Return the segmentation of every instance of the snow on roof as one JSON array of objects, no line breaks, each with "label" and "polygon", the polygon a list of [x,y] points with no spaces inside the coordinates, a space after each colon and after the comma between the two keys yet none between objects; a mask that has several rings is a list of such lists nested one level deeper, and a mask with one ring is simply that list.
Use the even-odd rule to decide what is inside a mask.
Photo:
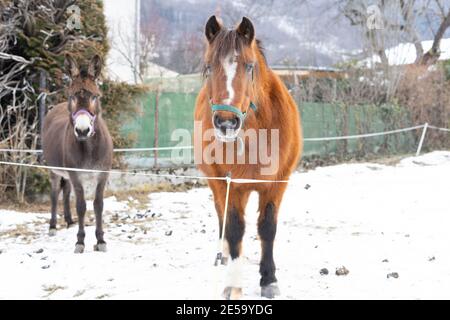
[{"label": "snow on roof", "polygon": [[[411,64],[415,62],[416,58],[416,51],[415,47],[413,43],[401,43],[394,47],[385,50],[389,63],[389,65],[398,65]],[[440,55],[439,60],[450,60],[450,38],[446,38],[441,40],[440,47],[441,54]],[[363,59],[363,63],[370,66],[372,64],[381,62],[381,58],[377,55],[373,55],[372,58]],[[431,40],[422,41],[422,46],[425,53],[431,49],[433,41]]]},{"label": "snow on roof", "polygon": [[178,73],[174,71],[157,64],[153,63],[149,63],[146,75],[146,78],[154,78],[158,77],[169,78],[177,77],[179,75]]}]

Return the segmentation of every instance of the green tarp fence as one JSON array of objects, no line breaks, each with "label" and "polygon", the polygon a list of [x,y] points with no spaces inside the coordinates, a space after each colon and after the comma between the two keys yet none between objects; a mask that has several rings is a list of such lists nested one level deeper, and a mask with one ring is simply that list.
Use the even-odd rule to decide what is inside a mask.
[{"label": "green tarp fence", "polygon": [[[298,103],[302,121],[303,133],[305,138],[314,138],[351,135],[384,131],[408,127],[417,124],[412,124],[406,111],[396,106],[385,105],[381,107],[363,105],[347,107],[338,104],[316,103]],[[156,103],[158,104],[157,143],[158,147],[167,147],[179,145],[179,141],[172,141],[172,133],[178,129],[183,129],[193,132],[193,114],[197,93],[160,93],[158,99],[156,93],[149,93],[142,101],[141,113],[131,122],[124,124],[123,132],[136,138],[135,147],[155,147],[155,119]],[[317,141],[305,142],[303,156],[310,156],[327,157],[335,155],[358,153],[362,154],[373,153],[406,153],[415,151],[417,132],[406,132],[391,135],[341,141]],[[172,151],[159,151],[157,156],[159,164],[167,163]],[[146,166],[154,160],[154,152],[148,152],[132,156],[147,160]]]}]

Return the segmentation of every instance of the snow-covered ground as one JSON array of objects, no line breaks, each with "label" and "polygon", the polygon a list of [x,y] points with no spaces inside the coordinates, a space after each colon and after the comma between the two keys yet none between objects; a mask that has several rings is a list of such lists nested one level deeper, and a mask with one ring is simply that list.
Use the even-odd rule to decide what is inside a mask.
[{"label": "snow-covered ground", "polygon": [[[282,299],[404,298],[408,299],[449,298],[450,270],[450,152],[434,152],[415,158],[406,158],[393,167],[376,164],[344,164],[293,175],[280,212],[275,254]],[[107,199],[105,205],[106,239],[109,251],[105,253],[92,252],[95,241],[92,212],[89,211],[85,254],[73,254],[77,228],[61,229],[55,238],[47,236],[49,215],[0,211],[0,298],[89,299],[214,299],[222,288],[225,268],[212,267],[217,247],[218,226],[209,189],[201,188],[182,193],[154,193],[149,196],[148,209],[135,209],[134,200],[121,202],[112,197]],[[247,210],[247,228],[244,243],[244,299],[259,298],[259,285],[258,265],[260,250],[256,234],[256,219],[257,195],[252,195]],[[344,265],[350,272],[345,276],[335,276],[335,269]],[[329,275],[320,275],[321,268],[329,269]],[[391,273],[398,273],[398,278],[386,276]]]}]

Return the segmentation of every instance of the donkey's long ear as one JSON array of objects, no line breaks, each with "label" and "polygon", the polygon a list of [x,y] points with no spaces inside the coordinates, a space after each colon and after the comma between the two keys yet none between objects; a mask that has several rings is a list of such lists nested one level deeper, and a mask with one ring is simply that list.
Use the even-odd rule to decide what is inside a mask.
[{"label": "donkey's long ear", "polygon": [[238,34],[244,38],[247,44],[251,44],[255,36],[255,32],[254,27],[252,23],[247,17],[243,17],[241,22],[237,28],[236,30]]},{"label": "donkey's long ear", "polygon": [[215,15],[212,15],[208,20],[205,27],[205,34],[207,39],[209,43],[213,43],[212,42],[217,34],[218,34],[222,27]]},{"label": "donkey's long ear", "polygon": [[99,55],[95,55],[91,60],[88,67],[88,75],[94,79],[97,79],[99,76],[101,72],[102,68],[102,60]]},{"label": "donkey's long ear", "polygon": [[76,62],[73,58],[73,57],[68,54],[65,55],[65,60],[64,65],[66,74],[70,76],[70,78],[74,79],[75,78],[80,74],[79,68]]}]

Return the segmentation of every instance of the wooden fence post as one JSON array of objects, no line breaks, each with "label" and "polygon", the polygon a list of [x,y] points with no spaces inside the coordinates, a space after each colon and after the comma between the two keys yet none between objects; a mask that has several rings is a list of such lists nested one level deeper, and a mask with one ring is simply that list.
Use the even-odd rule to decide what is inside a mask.
[{"label": "wooden fence post", "polygon": [[[160,91],[158,87],[156,94],[155,99],[154,128],[154,148],[159,148],[159,129],[158,125],[159,121],[159,105]],[[156,149],[154,151],[154,167],[158,167],[158,150]]]}]

